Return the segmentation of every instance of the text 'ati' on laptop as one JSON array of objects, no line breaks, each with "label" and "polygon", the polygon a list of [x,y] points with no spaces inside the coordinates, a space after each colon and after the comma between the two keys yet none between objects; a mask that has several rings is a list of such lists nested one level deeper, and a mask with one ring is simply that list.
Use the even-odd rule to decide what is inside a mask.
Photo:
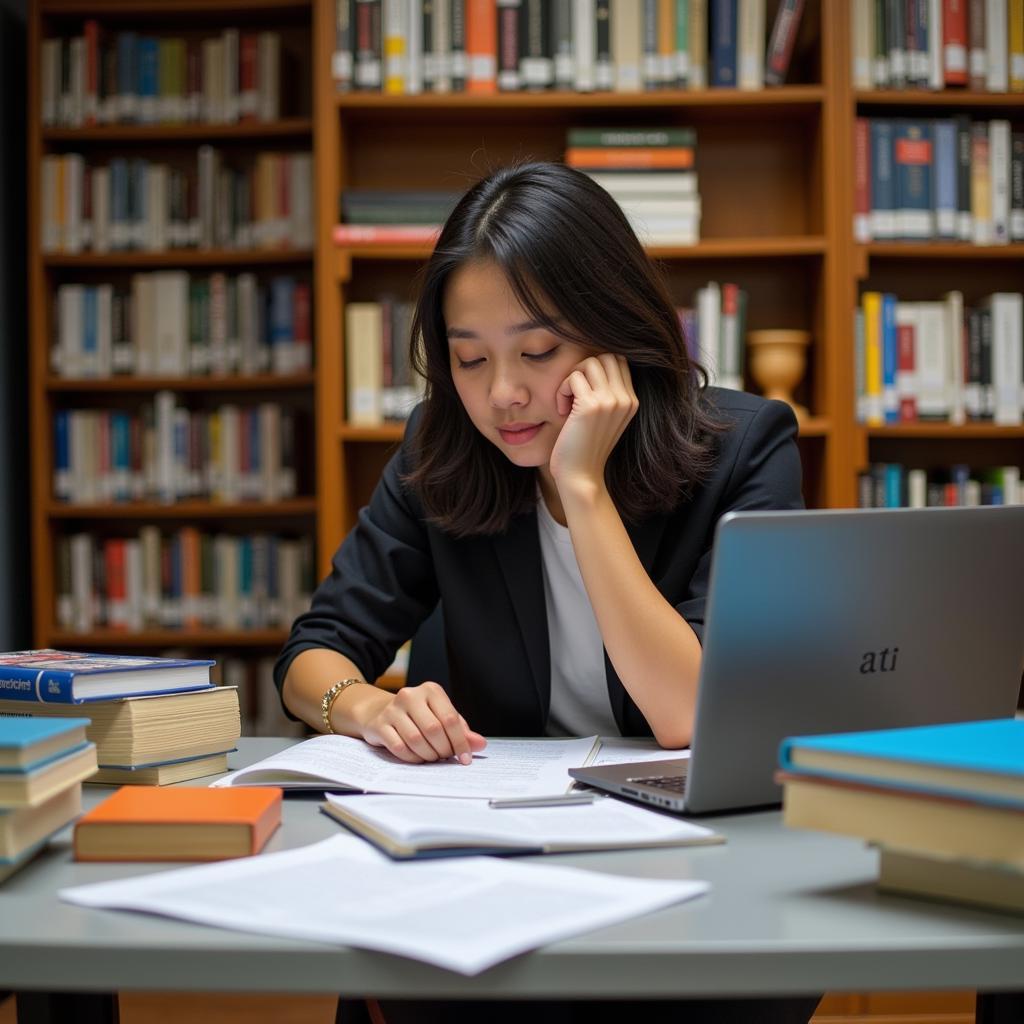
[{"label": "text 'ati' on laptop", "polygon": [[740,512],[725,514],[717,527],[705,621],[702,662],[690,758],[574,769],[570,774],[580,783],[679,812],[703,813],[780,803],[781,791],[773,779],[780,741],[787,736],[1009,717],[1015,714],[1024,660],[1024,505],[1004,507]]}]

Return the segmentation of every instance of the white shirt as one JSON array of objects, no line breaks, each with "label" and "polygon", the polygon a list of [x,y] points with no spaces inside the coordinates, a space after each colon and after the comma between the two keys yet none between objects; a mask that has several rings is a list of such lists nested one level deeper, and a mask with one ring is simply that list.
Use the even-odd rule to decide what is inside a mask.
[{"label": "white shirt", "polygon": [[547,731],[549,735],[621,735],[610,705],[606,678],[603,642],[577,562],[569,530],[554,519],[543,498],[539,496],[537,516],[542,563],[550,650],[550,711]]}]

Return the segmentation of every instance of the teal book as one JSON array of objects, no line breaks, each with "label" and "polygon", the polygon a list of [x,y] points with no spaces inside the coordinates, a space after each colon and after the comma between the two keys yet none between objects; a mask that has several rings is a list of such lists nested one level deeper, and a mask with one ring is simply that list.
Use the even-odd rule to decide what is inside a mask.
[{"label": "teal book", "polygon": [[90,723],[88,718],[50,718],[20,717],[0,717],[0,773],[25,773],[30,772],[69,751],[83,746],[86,742],[86,728]]},{"label": "teal book", "polygon": [[872,731],[786,738],[780,746],[780,766],[786,771],[811,778],[871,785],[986,803],[1024,808],[1024,719],[1007,718]]}]

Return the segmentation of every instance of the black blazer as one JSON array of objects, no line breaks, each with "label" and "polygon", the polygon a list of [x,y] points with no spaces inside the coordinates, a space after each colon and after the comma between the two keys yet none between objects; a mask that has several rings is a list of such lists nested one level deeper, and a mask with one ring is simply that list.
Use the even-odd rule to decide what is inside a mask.
[{"label": "black blazer", "polygon": [[[388,464],[357,525],[334,555],[332,572],[314,593],[309,611],[298,617],[274,669],[279,689],[292,659],[304,649],[327,647],[348,656],[371,681],[387,670],[398,647],[411,637],[440,600],[444,614],[449,678],[441,681],[472,728],[487,735],[536,736],[545,734],[550,695],[549,643],[536,513],[519,516],[505,535],[456,539],[425,523],[420,502],[401,482],[408,456],[404,445]],[[745,509],[791,509],[803,507],[796,421],[788,405],[713,387],[708,396],[730,428],[719,437],[716,467],[707,482],[671,514],[654,517],[627,529],[638,556],[658,588],[701,638],[715,524],[725,511]],[[623,735],[650,736],[652,731],[604,656],[611,707]]]}]

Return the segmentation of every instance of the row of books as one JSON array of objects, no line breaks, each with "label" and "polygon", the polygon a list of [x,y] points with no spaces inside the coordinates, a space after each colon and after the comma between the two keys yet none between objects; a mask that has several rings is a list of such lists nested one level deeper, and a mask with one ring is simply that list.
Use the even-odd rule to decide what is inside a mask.
[{"label": "row of books", "polygon": [[185,248],[265,249],[269,248],[310,249],[313,240],[312,165],[311,153],[266,151],[228,156],[211,145],[200,145],[192,163],[169,164],[141,158],[113,158],[101,164],[76,153],[44,156],[41,162],[41,242],[44,253],[69,253],[137,250],[157,252]]},{"label": "row of books", "polygon": [[851,0],[852,80],[855,88],[864,90],[914,88],[937,90],[954,86],[999,93],[1024,92],[1024,11],[1019,0]]},{"label": "row of books", "polygon": [[394,95],[461,91],[482,94],[521,90],[634,91],[674,88],[736,87],[751,90],[782,84],[788,71],[805,0],[780,0],[772,27],[766,28],[766,0],[641,0],[419,0],[336,0],[336,37],[331,71],[338,89],[382,90]]},{"label": "row of books", "polygon": [[348,303],[345,308],[346,404],[348,423],[361,426],[375,426],[387,421],[403,421],[422,396],[424,384],[421,377],[413,370],[410,359],[410,345],[413,304],[384,296],[379,301]]},{"label": "row of books", "polygon": [[875,239],[931,240],[935,239],[958,240],[984,245],[1024,241],[1024,131],[1012,129],[1009,119],[973,120],[964,115],[950,118],[924,119],[857,118],[855,124],[854,170],[854,237],[862,243]]},{"label": "row of books", "polygon": [[693,306],[677,307],[688,354],[707,371],[710,383],[729,389],[743,390],[747,304],[747,292],[733,282],[720,283],[712,281],[697,291]]},{"label": "row of books", "polygon": [[700,236],[701,203],[695,166],[697,137],[694,129],[687,127],[617,128],[615,127],[571,128],[568,133],[565,160],[567,164],[591,175],[619,204],[637,235],[645,245],[695,245]]},{"label": "row of books", "polygon": [[217,376],[271,372],[284,375],[308,371],[312,364],[312,324],[310,281],[283,274],[260,280],[254,273],[198,275],[181,270],[132,274],[128,285],[66,283],[58,286],[54,304],[54,326],[50,365],[55,376],[66,379],[96,379],[118,375]]},{"label": "row of books", "polygon": [[58,409],[54,414],[54,460],[53,493],[56,501],[80,505],[117,502],[152,501],[164,503],[198,499],[222,502],[256,501],[273,502],[295,497],[299,490],[298,446],[296,440],[298,412],[272,401],[251,405],[222,404],[213,409],[192,410],[180,404],[175,393],[161,389],[138,412],[115,409]]},{"label": "row of books", "polygon": [[1024,862],[1020,842],[1024,804],[1024,719],[1000,719],[789,739],[782,744],[780,780],[784,790],[784,822],[790,826],[832,832],[864,840],[879,850],[879,889],[897,894],[986,906],[1003,911],[1024,910]]},{"label": "row of books", "polygon": [[1024,423],[1024,294],[1001,292],[984,297],[976,307],[966,308],[961,291],[950,291],[940,301],[902,302],[893,294],[866,290],[854,315],[856,412],[859,421],[873,426],[920,420],[959,423],[978,421],[1012,426]]},{"label": "row of books", "polygon": [[95,771],[97,764],[97,747],[86,738],[86,721],[81,717],[53,721],[26,717],[4,717],[0,714],[0,883],[24,866],[58,832],[80,815],[82,782]]},{"label": "row of books", "polygon": [[871,463],[867,470],[858,474],[858,506],[864,508],[972,507],[986,505],[1024,504],[1024,489],[1021,485],[1021,468],[1017,466],[1000,466],[978,471],[965,464],[957,464],[941,469],[908,468],[901,463]]},{"label": "row of books", "polygon": [[270,122],[279,119],[281,104],[281,38],[279,32],[242,30],[231,26],[215,36],[193,37],[141,35],[133,30],[105,32],[94,18],[85,20],[81,36],[48,38],[41,43],[40,59],[42,124],[46,127],[77,127],[110,124]]},{"label": "row of books", "polygon": [[84,635],[97,628],[137,631],[147,627],[169,630],[207,628],[231,630],[288,628],[298,614],[307,609],[315,582],[311,538],[256,533],[245,535],[203,532],[193,525],[164,533],[155,526],[143,526],[134,537],[107,537],[87,532],[60,535],[55,543],[56,583],[55,617],[59,628]]}]

